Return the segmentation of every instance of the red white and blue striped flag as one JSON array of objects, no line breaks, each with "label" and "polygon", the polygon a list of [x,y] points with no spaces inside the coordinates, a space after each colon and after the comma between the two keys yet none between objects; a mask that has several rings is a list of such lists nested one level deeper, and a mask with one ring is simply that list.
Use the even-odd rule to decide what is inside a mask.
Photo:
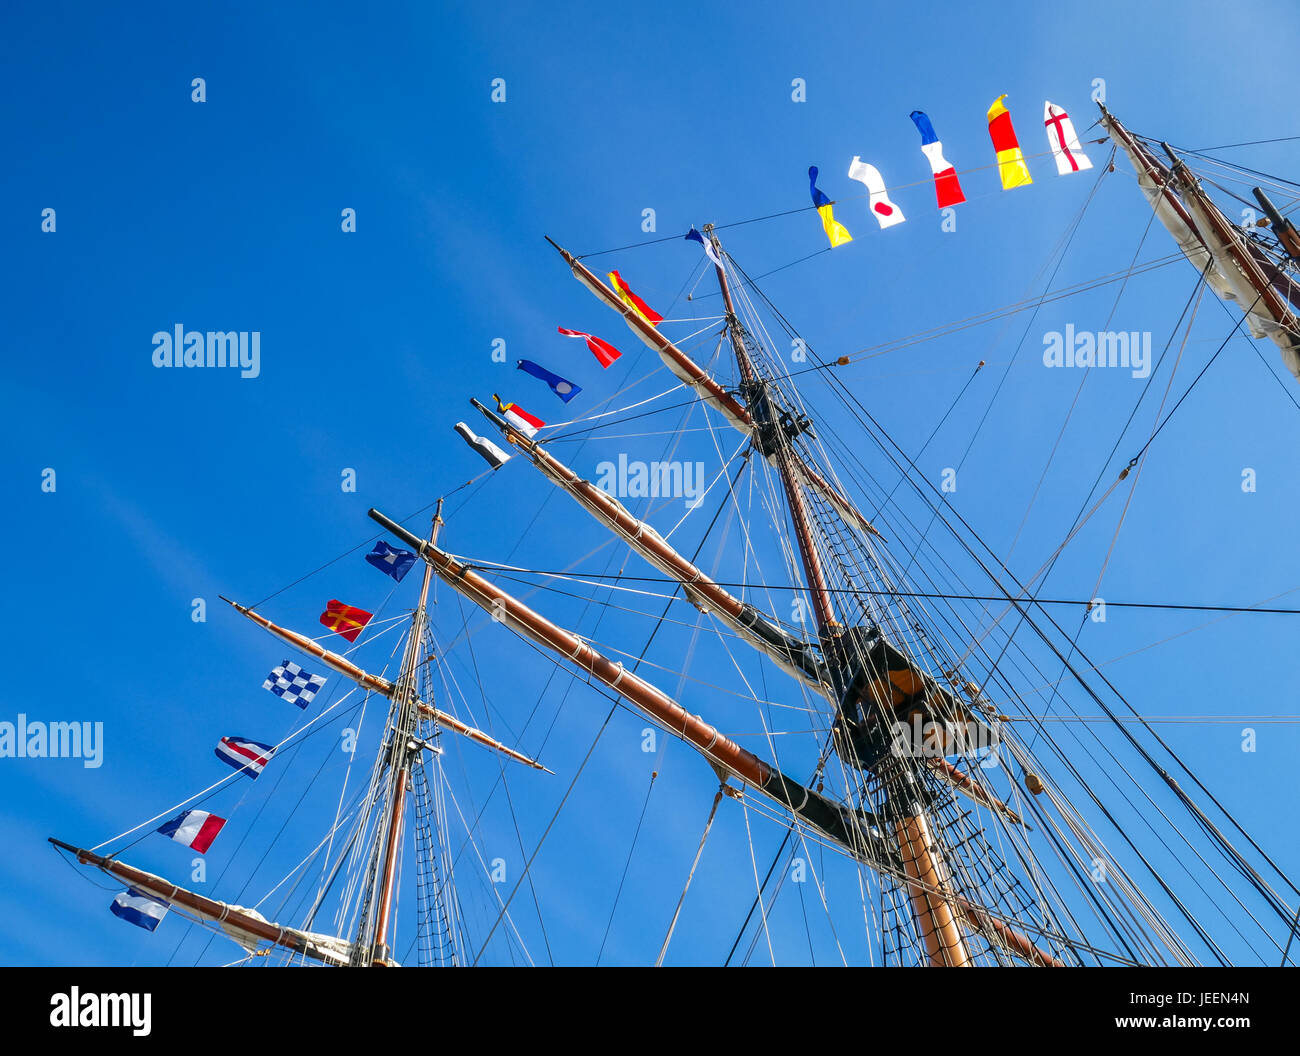
[{"label": "red white and blue striped flag", "polygon": [[206,853],[215,838],[226,822],[224,819],[205,811],[195,809],[185,811],[158,828],[158,832],[197,851],[201,854]]},{"label": "red white and blue striped flag", "polygon": [[930,165],[934,179],[938,209],[942,209],[966,202],[955,168],[944,156],[942,143],[937,136],[928,115],[921,110],[911,112],[910,117],[920,133],[922,141],[922,151]]},{"label": "red white and blue striped flag", "polygon": [[222,738],[215,751],[217,757],[240,772],[256,779],[274,754],[275,749],[271,746],[243,738],[230,736]]}]

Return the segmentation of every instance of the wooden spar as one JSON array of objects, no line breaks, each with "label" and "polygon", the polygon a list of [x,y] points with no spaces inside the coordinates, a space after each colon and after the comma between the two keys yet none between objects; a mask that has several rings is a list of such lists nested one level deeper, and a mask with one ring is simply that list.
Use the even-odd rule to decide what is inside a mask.
[{"label": "wooden spar", "polygon": [[999,800],[978,781],[962,771],[956,766],[944,758],[926,760],[930,769],[941,780],[970,799],[997,812],[1008,820],[1027,828],[1030,828],[1009,805]]},{"label": "wooden spar", "polygon": [[709,374],[636,312],[627,306],[615,292],[575,257],[548,237],[547,241],[562,255],[577,279],[610,307],[621,314],[632,331],[658,353],[674,375],[697,392],[705,401],[720,411],[735,428],[747,434],[752,424],[746,411]]},{"label": "wooden spar", "polygon": [[[413,614],[398,678],[392,699],[395,713],[390,766],[393,773],[387,815],[387,831],[371,962],[373,966],[386,966],[392,961],[388,945],[389,920],[405,814],[406,794],[412,754],[421,750],[414,738],[416,732],[417,674],[423,640],[427,601],[433,569],[425,562],[419,599]],[[435,545],[443,521],[441,515],[444,500],[439,497],[431,524],[430,545]]]},{"label": "wooden spar", "polygon": [[[260,614],[223,596],[218,596],[237,611],[275,636],[317,659],[363,688],[391,698],[395,685],[385,678],[368,673],[342,656],[325,649],[313,640],[299,633],[276,624]],[[442,726],[532,768],[552,773],[548,768],[527,756],[510,748],[479,730],[466,724],[452,715],[422,702],[416,702],[420,713],[436,721]]]},{"label": "wooden spar", "polygon": [[[1238,235],[1235,229],[1207,197],[1182,160],[1174,158],[1172,170],[1174,178],[1188,201],[1189,209],[1205,229],[1206,234],[1202,236],[1211,254],[1217,258],[1225,252],[1245,280],[1258,295],[1255,299],[1268,313],[1274,323],[1291,334],[1293,343],[1300,335],[1296,317],[1290,306],[1274,288]],[[1252,303],[1248,300],[1240,305],[1248,315],[1252,314]],[[1211,236],[1219,244],[1217,250],[1205,235]]]},{"label": "wooden spar", "polygon": [[986,910],[963,898],[957,897],[952,900],[965,916],[969,923],[991,941],[1035,967],[1065,967],[1063,962],[1035,945],[1032,941],[1003,922],[990,915]]},{"label": "wooden spar", "polygon": [[[500,431],[508,443],[520,449],[537,469],[574,498],[577,503],[605,524],[652,565],[681,584],[689,600],[702,611],[711,612],[790,673],[805,682],[827,700],[834,700],[821,665],[809,653],[805,660],[791,655],[790,649],[804,646],[799,640],[785,636],[785,632],[725,590],[673,548],[647,523],[630,514],[617,500],[577,474],[538,443],[476,399],[470,401]],[[928,761],[936,776],[951,787],[1016,824],[1026,825],[1016,812],[944,758]],[[759,631],[760,627],[770,628],[768,636]]]},{"label": "wooden spar", "polygon": [[[788,777],[768,763],[731,741],[699,716],[693,716],[662,691],[597,651],[576,635],[557,626],[446,553],[432,546],[373,508],[368,515],[408,545],[413,547],[445,582],[515,632],[560,655],[600,681],[695,748],[718,769],[733,774],[830,838],[857,859],[905,884],[911,892],[927,890],[928,881],[906,874],[897,852],[882,835],[873,816],[851,811]],[[988,911],[957,895],[949,899],[982,934],[1013,952],[1029,950],[1024,959],[1036,964],[1060,964],[1025,937],[994,918]]]},{"label": "wooden spar", "polygon": [[570,495],[580,506],[615,533],[650,564],[681,585],[688,600],[703,612],[714,613],[720,620],[794,676],[825,695],[830,691],[822,682],[824,674],[821,662],[801,640],[792,636],[780,626],[724,589],[666,542],[652,526],[631,514],[621,503],[543,449],[541,445],[475,399],[470,402],[501,431],[508,443],[519,448],[542,474]]},{"label": "wooden spar", "polygon": [[189,910],[202,919],[216,923],[229,933],[237,932],[252,939],[268,942],[319,961],[337,965],[348,964],[347,940],[292,929],[267,921],[245,909],[214,900],[179,887],[162,878],[119,861],[50,837],[50,843],[75,855],[79,863],[93,866],[123,881],[131,887],[166,902]]},{"label": "wooden spar", "polygon": [[[770,456],[782,481],[808,586],[821,635],[825,637],[836,633],[840,628],[819,556],[814,543],[810,515],[794,463],[795,456],[783,436]],[[727,277],[722,265],[715,260],[715,270],[724,303],[728,333],[742,378],[744,389],[753,392],[761,384],[756,376],[742,337],[738,318],[735,313]],[[774,430],[780,430],[775,409],[765,386],[758,397],[767,404],[766,417]],[[710,239],[719,262],[722,252],[720,243],[711,225],[705,225],[704,234]]]},{"label": "wooden spar", "polygon": [[238,612],[285,642],[318,659],[333,670],[343,675],[362,687],[379,693],[385,696],[391,696],[394,687],[389,680],[366,672],[341,655],[326,649],[313,640],[297,632],[277,625],[262,615],[220,594],[220,599],[233,607]]},{"label": "wooden spar", "polygon": [[1141,166],[1143,172],[1154,186],[1159,189],[1163,198],[1180,220],[1208,251],[1205,240],[1184,204],[1170,186],[1168,169],[1156,160],[1108,110],[1104,104],[1098,103],[1102,116],[1101,121],[1116,142],[1123,148],[1135,167]]},{"label": "wooden spar", "polygon": [[577,635],[558,626],[438,548],[421,539],[373,508],[369,516],[418,552],[452,588],[493,615],[494,620],[563,657],[604,684],[699,751],[717,769],[732,774],[847,849],[854,856],[877,867],[894,856],[875,829],[872,816],[849,809],[781,773],[778,769],[732,741],[698,715],[692,715],[667,694],[593,648]]},{"label": "wooden spar", "polygon": [[[1206,277],[1221,298],[1240,301],[1239,306],[1250,316],[1253,302],[1261,304],[1276,327],[1290,334],[1292,345],[1300,340],[1300,323],[1287,300],[1278,292],[1234,227],[1208,198],[1186,166],[1166,145],[1173,167],[1165,167],[1100,103],[1102,122],[1133,163],[1159,191],[1164,201],[1199,244],[1211,268]],[[1233,276],[1243,281],[1257,297],[1252,297]],[[1206,266],[1193,258],[1198,267]]]},{"label": "wooden spar", "polygon": [[1261,187],[1253,187],[1252,193],[1272,224],[1273,230],[1287,256],[1293,261],[1300,262],[1300,234],[1290,219],[1283,216]]},{"label": "wooden spar", "polygon": [[[705,403],[721,413],[731,426],[744,434],[751,435],[754,424],[750,415],[711,375],[671,341],[624,303],[613,290],[588,269],[581,261],[548,237],[547,241],[561,254],[577,279],[610,307],[619,312],[633,332],[658,353],[665,364],[676,377],[694,390]],[[867,518],[832,484],[813,468],[792,453],[794,468],[809,486],[820,492],[845,520],[871,535],[880,534]]]}]

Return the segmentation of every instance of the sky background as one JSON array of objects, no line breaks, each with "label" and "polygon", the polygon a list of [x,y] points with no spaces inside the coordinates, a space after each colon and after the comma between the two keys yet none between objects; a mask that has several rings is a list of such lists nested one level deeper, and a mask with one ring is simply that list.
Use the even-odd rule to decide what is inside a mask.
[{"label": "sky background", "polygon": [[[103,721],[105,762],[1,759],[0,962],[12,964],[224,964],[238,948],[202,940],[174,915],[152,936],[109,915],[110,892],[87,883],[44,843],[49,834],[88,847],[115,836],[224,776],[211,751],[223,734],[278,742],[303,716],[259,687],[286,650],[216,600],[227,594],[311,635],[330,597],[391,617],[414,604],[419,577],[394,585],[364,563],[372,505],[405,520],[483,468],[450,428],[495,391],[554,422],[668,388],[657,359],[577,284],[542,235],[583,254],[806,207],[810,163],[856,241],[775,273],[759,284],[823,358],[833,358],[1040,294],[1109,149],[1089,146],[1097,171],[1058,178],[1043,151],[1043,99],[1065,106],[1081,133],[1094,121],[1094,80],[1129,127],[1188,149],[1286,137],[1297,130],[1279,83],[1300,18],[1290,3],[1096,3],[1084,5],[663,4],[632,10],[614,5],[137,5],[130,13],[81,4],[11,4],[0,14],[4,381],[8,686],[0,720]],[[1150,331],[1157,354],[1173,330],[1197,277],[1184,261],[1116,285],[845,367],[840,379],[913,458],[982,359],[987,363],[916,463],[931,484],[960,463],[954,507],[1018,575],[1032,574],[1060,542],[1099,472],[1109,481],[1143,443],[1131,433],[1106,462],[1142,383],[1117,370],[1092,372],[1039,494],[1034,491],[1079,383],[1079,373],[1042,367],[1042,333],[1065,327]],[[1295,386],[1271,343],[1234,339],[1154,444],[1107,565],[1101,595],[1112,600],[1248,605],[1298,589]],[[522,892],[513,909],[534,961],[653,963],[717,786],[710,769],[678,743],[642,752],[644,721],[621,711],[609,723],[532,869],[546,935]],[[495,758],[449,745],[451,783],[467,814],[486,806],[477,840],[485,859],[504,858],[511,889],[609,712],[610,703],[475,614],[472,644],[448,661],[478,720],[558,773],[512,772],[506,803]],[[1213,616],[1127,609],[1083,630],[1083,646],[1127,696],[1148,715],[1295,715],[1294,616],[1239,615],[1193,631]],[[209,856],[205,893],[251,906],[321,838],[347,767],[337,732],[317,734],[257,782],[232,781],[208,805],[232,820]],[[520,460],[448,500],[447,549],[531,568],[647,574]],[[1296,870],[1295,726],[1259,725],[1257,752],[1241,752],[1241,723],[1162,725],[1161,732],[1284,867]],[[778,826],[725,804],[670,952],[669,963],[722,963],[782,835]],[[1090,202],[1052,286],[1083,282],[1171,252],[1121,159]],[[674,321],[719,314],[708,278],[684,298],[699,269],[699,248],[676,240],[599,257]],[[152,367],[152,334],[174,328],[260,331],[261,375]],[[717,464],[701,411],[643,418],[631,436],[555,446],[586,476],[606,457],[657,458],[680,423],[684,457]],[[754,277],[825,247],[815,214],[805,211],[721,231],[727,250]],[[736,674],[716,641],[692,657],[682,702],[760,747],[755,706],[726,692]],[[1048,580],[1048,597],[1089,598],[1114,536],[1123,496],[1082,532]],[[537,596],[544,612],[636,656],[654,620],[586,606],[590,588],[567,586],[573,596]],[[826,920],[813,891],[782,894],[770,924],[777,961],[796,964],[827,953]],[[929,113],[970,199],[944,233],[909,111]],[[998,189],[984,112],[1004,92],[1036,182],[1011,193]],[[879,232],[845,171],[853,154],[881,168],[909,222]],[[822,427],[874,466],[887,488],[898,479],[814,377],[803,390]],[[680,605],[641,670],[675,693],[695,614]],[[1180,395],[1237,319],[1205,300],[1173,391]],[[1295,142],[1225,150],[1231,161],[1290,178],[1300,173]],[[192,854],[152,835],[125,857],[184,881]],[[511,363],[534,358],[586,387],[567,409]],[[470,934],[482,937],[493,916],[470,851],[461,861]],[[627,354],[606,373],[555,326],[600,332]],[[438,591],[434,631],[446,643],[472,614],[446,589]],[[700,563],[736,579],[736,556],[712,536]],[[358,652],[359,663],[382,669],[396,641],[392,632]],[[830,896],[852,922],[857,882],[844,870]],[[653,772],[657,772],[612,926],[605,932]],[[774,698],[798,696],[770,667],[753,666]],[[379,714],[371,701],[358,759],[372,752]],[[697,516],[674,539],[690,554],[705,527]],[[849,960],[868,959],[860,923],[844,942]],[[651,516],[664,531],[684,513],[679,502]],[[521,959],[498,935],[485,960]],[[356,233],[340,231],[342,209],[356,209]],[[207,622],[191,620],[192,599],[207,599]],[[206,79],[206,102],[191,101],[193,77]],[[491,102],[492,79],[505,78],[506,102]],[[506,340],[507,364],[491,361],[494,339]]]}]

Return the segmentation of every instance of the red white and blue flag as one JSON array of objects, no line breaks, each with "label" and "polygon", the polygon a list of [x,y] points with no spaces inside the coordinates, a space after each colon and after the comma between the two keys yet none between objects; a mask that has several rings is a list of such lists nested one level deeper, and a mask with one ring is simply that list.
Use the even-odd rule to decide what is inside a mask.
[{"label": "red white and blue flag", "polygon": [[133,887],[117,895],[109,908],[112,913],[122,919],[151,932],[155,930],[166,914],[168,909],[167,904],[142,893]]},{"label": "red white and blue flag", "polygon": [[198,809],[185,811],[158,828],[158,832],[202,854],[205,854],[227,820]]},{"label": "red white and blue flag", "polygon": [[945,158],[942,151],[942,145],[927,114],[923,111],[915,110],[909,115],[921,134],[922,143],[921,148],[931,167],[934,178],[938,209],[943,209],[966,201],[955,169]]},{"label": "red white and blue flag", "polygon": [[230,736],[222,738],[215,751],[217,757],[240,772],[256,779],[274,754],[275,749],[271,746],[239,737]]}]

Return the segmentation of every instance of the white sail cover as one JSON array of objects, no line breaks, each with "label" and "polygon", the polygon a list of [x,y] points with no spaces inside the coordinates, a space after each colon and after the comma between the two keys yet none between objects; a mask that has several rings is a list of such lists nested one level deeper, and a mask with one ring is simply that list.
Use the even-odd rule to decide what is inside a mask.
[{"label": "white sail cover", "polygon": [[1195,226],[1190,226],[1153,177],[1153,170],[1166,179],[1169,171],[1139,145],[1131,149],[1116,128],[1110,114],[1104,114],[1102,119],[1113,141],[1128,155],[1137,175],[1139,186],[1160,222],[1167,229],[1189,261],[1201,272],[1209,265],[1205,280],[1222,300],[1233,303],[1244,312],[1247,329],[1253,338],[1269,337],[1278,346],[1287,369],[1300,381],[1300,353],[1294,329],[1296,321],[1293,315],[1284,323],[1274,317],[1220,239],[1214,236],[1213,227],[1200,202],[1194,199],[1180,199]]}]

